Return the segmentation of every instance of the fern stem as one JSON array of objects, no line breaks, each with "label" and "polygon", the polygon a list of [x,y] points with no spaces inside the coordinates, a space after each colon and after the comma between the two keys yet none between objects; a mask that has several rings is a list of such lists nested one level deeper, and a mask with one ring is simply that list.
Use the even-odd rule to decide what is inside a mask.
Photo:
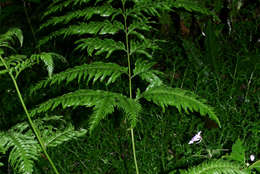
[{"label": "fern stem", "polygon": [[[129,86],[129,96],[132,100],[132,89],[131,66],[130,54],[129,41],[128,34],[127,19],[127,15],[125,9],[125,2],[126,1],[122,0],[123,10],[124,24],[125,30],[126,44],[127,52],[128,66],[128,70]],[[131,125],[130,132],[131,130],[131,135],[132,147],[134,160],[136,172],[136,174],[139,174],[138,164],[137,162],[135,146],[134,133],[133,127]]]},{"label": "fern stem", "polygon": [[12,80],[16,89],[18,96],[22,105],[28,119],[28,121],[38,141],[40,145],[42,150],[43,150],[44,154],[48,160],[51,165],[53,169],[56,174],[60,174],[59,173],[54,164],[52,160],[48,154],[45,147],[42,139],[39,134],[39,131],[37,129],[30,116],[27,108],[25,104],[22,96],[17,83],[15,78],[12,73],[13,72],[10,72],[8,67],[4,59],[0,56],[0,58],[6,69],[7,69]]}]

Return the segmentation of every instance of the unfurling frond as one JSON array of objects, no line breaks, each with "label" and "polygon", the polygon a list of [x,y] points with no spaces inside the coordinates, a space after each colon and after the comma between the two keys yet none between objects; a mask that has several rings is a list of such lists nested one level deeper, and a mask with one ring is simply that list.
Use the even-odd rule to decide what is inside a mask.
[{"label": "unfurling frond", "polygon": [[149,83],[149,88],[156,86],[161,86],[163,83],[159,77],[157,76],[163,73],[156,70],[153,70],[152,67],[153,67],[155,63],[138,59],[135,63],[135,69],[133,70],[133,74],[134,73],[132,78],[136,76],[138,76],[143,80],[144,80]]},{"label": "unfurling frond", "polygon": [[78,78],[79,83],[81,79],[86,80],[87,78],[87,82],[88,82],[93,79],[93,83],[94,83],[98,80],[103,81],[107,78],[108,78],[106,84],[107,85],[116,81],[116,79],[122,75],[123,74],[127,74],[127,68],[119,66],[118,64],[110,63],[98,62],[97,62],[90,64],[86,64],[78,66],[75,67],[54,75],[50,78],[47,79],[40,82],[34,87],[33,87],[31,91],[32,93],[41,88],[45,87],[49,84],[51,85],[55,84],[59,84],[65,80],[67,84],[68,83]]},{"label": "unfurling frond", "polygon": [[202,116],[208,115],[212,120],[216,121],[219,126],[220,126],[220,122],[218,118],[215,113],[213,108],[206,104],[205,105],[205,100],[200,99],[199,97],[190,91],[185,90],[177,88],[173,88],[161,86],[159,87],[155,87],[147,89],[141,96],[145,98],[147,100],[153,102],[158,105],[161,106],[165,111],[165,106],[175,106],[180,112],[182,108],[183,109],[187,112],[189,111],[187,110],[199,112]]},{"label": "unfurling frond", "polygon": [[218,160],[216,161],[205,162],[200,165],[199,165],[188,170],[180,173],[183,174],[249,174],[250,172],[245,171],[247,170],[242,170],[240,165],[238,165],[234,163],[228,161]]},{"label": "unfurling frond", "polygon": [[83,90],[78,90],[53,99],[51,99],[45,102],[31,112],[31,117],[39,113],[45,112],[53,110],[60,105],[64,108],[82,106],[91,107],[95,106],[94,111],[90,119],[90,131],[92,131],[99,122],[109,114],[113,112],[115,107],[123,110],[130,121],[133,128],[136,123],[138,117],[138,113],[139,113],[141,109],[141,105],[136,101],[125,96],[121,94],[110,92],[99,90],[90,90],[87,89]]},{"label": "unfurling frond", "polygon": [[88,53],[91,57],[94,51],[97,51],[93,54],[98,55],[99,55],[103,53],[107,52],[106,57],[107,58],[115,51],[120,51],[118,50],[126,51],[125,46],[122,42],[117,42],[111,39],[104,39],[104,40],[97,38],[89,38],[85,39],[81,39],[75,42],[78,44],[79,44],[76,49],[85,50],[83,49],[87,48]]}]

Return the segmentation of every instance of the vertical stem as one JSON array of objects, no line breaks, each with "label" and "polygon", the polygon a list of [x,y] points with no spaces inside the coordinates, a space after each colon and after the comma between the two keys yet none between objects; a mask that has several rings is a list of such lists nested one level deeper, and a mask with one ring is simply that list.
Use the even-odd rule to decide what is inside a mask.
[{"label": "vertical stem", "polygon": [[13,82],[17,92],[19,98],[25,112],[30,125],[40,145],[42,150],[43,150],[44,154],[48,160],[52,167],[55,173],[55,174],[59,174],[59,173],[50,157],[47,152],[44,144],[42,139],[39,134],[39,132],[36,127],[31,118],[28,111],[21,94],[15,78],[12,73],[9,69],[4,59],[0,56],[0,60],[1,60],[5,67],[8,71],[11,78]]},{"label": "vertical stem", "polygon": [[[130,54],[129,41],[128,34],[127,19],[127,15],[125,9],[125,1],[123,0],[122,2],[123,6],[123,10],[124,24],[125,30],[126,44],[127,52],[128,66],[128,70],[129,86],[129,96],[132,100],[132,88],[131,75],[132,77],[131,72],[131,65]],[[139,171],[137,162],[135,146],[134,133],[134,131],[132,125],[130,129],[131,133],[132,148],[133,152],[134,160],[136,172],[136,174],[139,174]]]}]

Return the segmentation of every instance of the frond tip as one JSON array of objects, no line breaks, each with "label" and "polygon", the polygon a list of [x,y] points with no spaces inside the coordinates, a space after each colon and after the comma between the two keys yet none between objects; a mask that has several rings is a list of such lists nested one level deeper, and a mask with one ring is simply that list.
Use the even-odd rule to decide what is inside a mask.
[{"label": "frond tip", "polygon": [[220,122],[214,111],[214,109],[205,103],[205,101],[201,99],[196,95],[190,91],[185,90],[177,88],[173,88],[162,86],[158,87],[154,87],[150,88],[144,92],[141,96],[142,97],[149,101],[151,101],[160,106],[165,110],[165,106],[176,106],[179,111],[180,112],[182,108],[186,112],[188,112],[188,110],[193,111],[199,112],[204,117],[207,113],[211,119],[217,122],[217,123],[221,128]]}]

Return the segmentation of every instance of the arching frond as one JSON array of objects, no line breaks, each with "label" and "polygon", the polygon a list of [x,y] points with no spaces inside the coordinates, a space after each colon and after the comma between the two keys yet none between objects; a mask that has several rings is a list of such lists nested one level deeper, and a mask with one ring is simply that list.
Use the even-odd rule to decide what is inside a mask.
[{"label": "arching frond", "polygon": [[5,34],[0,35],[0,47],[5,46],[3,47],[10,46],[12,43],[13,45],[16,40],[16,38],[19,42],[21,47],[23,43],[23,35],[21,30],[17,28],[11,28],[13,29],[9,29]]},{"label": "arching frond", "polygon": [[[64,62],[67,60],[62,56],[58,54],[49,52],[50,53],[44,52],[41,53],[32,55],[28,58],[24,55],[13,55],[6,58],[6,63],[9,67],[9,71],[15,74],[16,79],[18,76],[24,69],[29,68],[36,64],[37,64],[42,61],[45,65],[46,65],[49,76],[52,76],[54,65],[53,58],[57,58],[62,60]],[[8,71],[4,71],[7,72],[9,72]],[[1,67],[1,63],[0,65]]]},{"label": "arching frond", "polygon": [[79,44],[76,49],[78,49],[83,50],[87,48],[88,54],[92,56],[93,52],[96,51],[98,52],[95,52],[95,55],[99,55],[103,53],[107,52],[106,57],[107,58],[115,51],[120,51],[118,50],[126,51],[125,46],[122,42],[117,42],[111,39],[104,39],[104,40],[97,38],[88,38],[86,39],[81,39],[75,42],[78,44]]},{"label": "arching frond", "polygon": [[149,88],[156,86],[161,86],[163,83],[159,77],[158,76],[159,74],[163,74],[162,73],[156,70],[153,70],[152,67],[153,67],[155,63],[139,59],[135,62],[135,69],[133,70],[133,74],[132,78],[136,76],[138,76],[143,80],[144,80],[149,83]]},{"label": "arching frond", "polygon": [[48,8],[44,14],[43,17],[47,17],[45,16],[58,12],[62,11],[63,9],[76,2],[74,1],[76,0],[65,0],[67,1],[60,0],[56,0],[58,1],[54,1]]},{"label": "arching frond", "polygon": [[113,112],[115,107],[123,110],[130,121],[132,126],[134,127],[136,123],[138,117],[138,113],[139,113],[141,109],[141,105],[136,101],[125,96],[121,94],[110,92],[99,90],[92,90],[87,89],[83,90],[78,90],[53,99],[51,99],[43,103],[37,108],[31,111],[31,116],[44,112],[53,110],[61,104],[63,108],[72,107],[83,106],[90,107],[95,106],[94,111],[90,119],[90,131],[92,131],[99,122],[109,114]]},{"label": "arching frond", "polygon": [[116,79],[122,75],[123,74],[127,74],[127,68],[119,66],[118,64],[110,63],[99,62],[95,62],[91,64],[86,64],[78,66],[75,67],[54,75],[52,77],[42,81],[37,84],[31,89],[31,93],[35,92],[37,90],[47,86],[48,85],[59,84],[65,80],[67,84],[68,83],[78,78],[78,82],[83,79],[83,81],[87,79],[87,83],[88,82],[93,79],[93,83],[94,83],[98,80],[103,81],[107,78],[106,86],[116,81]]},{"label": "arching frond", "polygon": [[249,174],[249,172],[240,169],[241,167],[241,166],[234,163],[227,161],[219,160],[217,161],[211,161],[202,163],[202,164],[192,168],[184,172],[181,172],[181,174]]},{"label": "arching frond", "polygon": [[165,110],[165,106],[175,106],[180,112],[182,108],[183,109],[187,112],[189,111],[187,110],[199,112],[202,116],[208,115],[212,120],[216,121],[219,126],[220,126],[220,122],[218,118],[215,113],[214,109],[208,105],[206,104],[205,100],[200,99],[199,97],[190,91],[185,90],[177,88],[163,87],[165,86],[155,87],[157,86],[150,88],[140,95],[147,100],[152,102],[160,106]]},{"label": "arching frond", "polygon": [[82,10],[78,10],[71,12],[70,12],[63,16],[54,17],[50,19],[42,25],[41,24],[40,30],[41,30],[49,26],[54,26],[60,23],[65,24],[66,24],[73,20],[81,18],[88,20],[94,15],[99,15],[104,17],[108,17],[115,13],[119,13],[119,10],[112,7],[113,6],[107,5],[103,5],[105,6],[91,7]]}]

